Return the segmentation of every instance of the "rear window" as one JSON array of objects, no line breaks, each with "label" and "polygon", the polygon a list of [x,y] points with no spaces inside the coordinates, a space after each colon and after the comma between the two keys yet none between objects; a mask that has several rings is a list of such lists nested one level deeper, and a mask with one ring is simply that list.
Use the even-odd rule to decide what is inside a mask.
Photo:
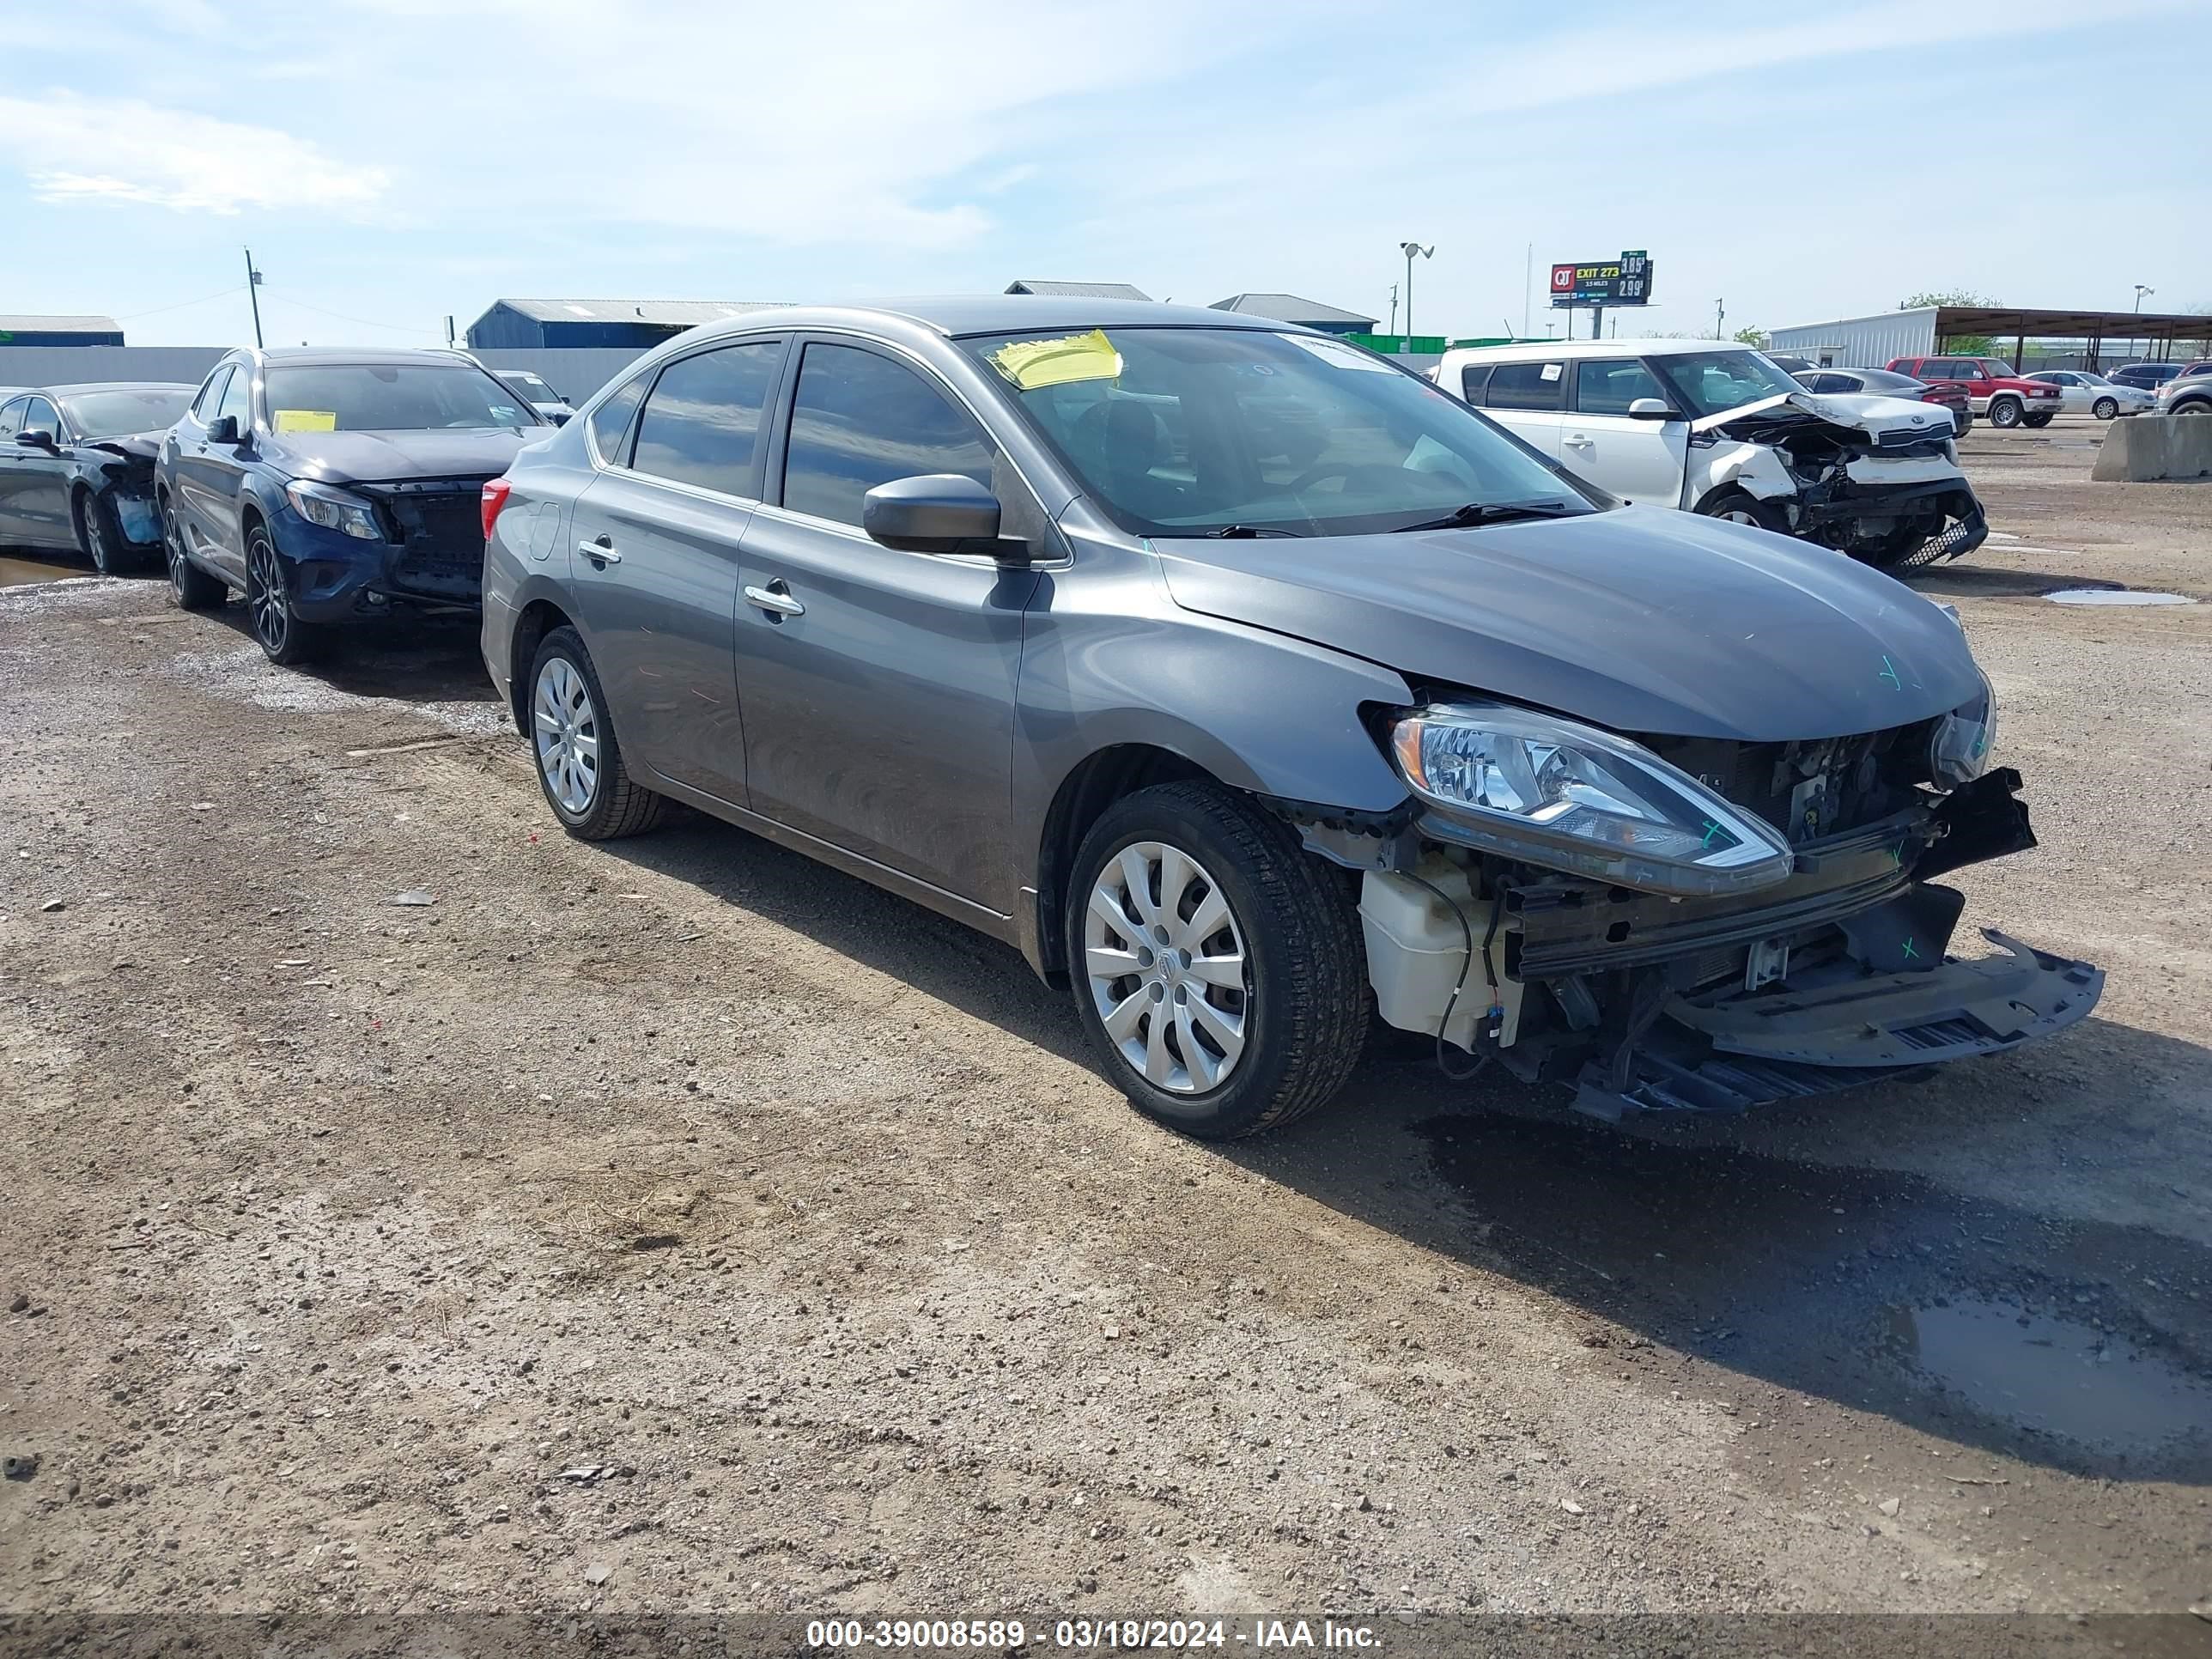
[{"label": "rear window", "polygon": [[1486,388],[1486,406],[1492,409],[1539,410],[1558,410],[1562,406],[1565,385],[1565,366],[1561,362],[1534,362],[1498,364],[1492,370]]},{"label": "rear window", "polygon": [[542,424],[532,410],[503,384],[474,366],[458,364],[365,363],[269,368],[264,374],[264,393],[271,431],[419,430],[438,428],[523,428]]}]

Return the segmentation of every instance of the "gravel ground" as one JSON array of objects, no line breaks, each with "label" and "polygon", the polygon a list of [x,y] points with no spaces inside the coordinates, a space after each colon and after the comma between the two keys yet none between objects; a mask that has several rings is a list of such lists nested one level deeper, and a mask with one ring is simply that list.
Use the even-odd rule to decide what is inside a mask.
[{"label": "gravel ground", "polygon": [[1969,464],[2005,538],[1916,585],[1956,602],[2001,694],[2002,757],[2025,772],[2043,848],[1964,875],[1969,916],[2109,969],[2100,1016],[2054,1042],[1935,1078],[1730,1123],[1608,1130],[1502,1080],[1456,1088],[1397,1049],[1371,1055],[1339,1107],[1279,1137],[1224,1150],[1182,1141],[1139,1120],[1090,1066],[1072,1011],[995,944],[737,831],[694,818],[640,842],[587,848],[556,832],[463,630],[365,641],[313,676],[265,667],[238,614],[185,617],[151,579],[0,589],[0,659],[14,757],[0,784],[0,1449],[16,1460],[0,1491],[0,1611],[1199,1611],[1310,1608],[2129,1612],[2212,1602],[2212,1053],[2211,605],[2068,610],[2041,592],[2111,582],[2212,599],[2212,488],[2088,483],[2094,428],[2068,421],[2043,434],[1974,434]]}]

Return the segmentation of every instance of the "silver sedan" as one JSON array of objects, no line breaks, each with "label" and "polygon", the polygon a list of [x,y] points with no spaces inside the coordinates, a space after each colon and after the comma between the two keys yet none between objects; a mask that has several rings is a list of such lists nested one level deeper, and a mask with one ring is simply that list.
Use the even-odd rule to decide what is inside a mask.
[{"label": "silver sedan", "polygon": [[2042,370],[2027,374],[2021,378],[2057,386],[2062,393],[2062,413],[2088,413],[2101,420],[2148,411],[2154,401],[2153,394],[2138,388],[2117,383],[2091,371]]}]

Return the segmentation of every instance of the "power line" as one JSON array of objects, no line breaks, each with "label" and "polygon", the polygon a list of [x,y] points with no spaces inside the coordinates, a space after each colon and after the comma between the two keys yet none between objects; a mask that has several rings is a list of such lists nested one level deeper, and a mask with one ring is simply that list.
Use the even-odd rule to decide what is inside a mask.
[{"label": "power line", "polygon": [[204,303],[243,290],[246,285],[242,283],[232,286],[207,295],[140,312],[118,316],[114,320],[129,321]]},{"label": "power line", "polygon": [[361,325],[416,335],[434,334],[438,331],[433,328],[395,325],[363,319],[339,313],[294,299],[281,292],[274,292],[270,296],[283,302],[339,320],[343,320]]}]

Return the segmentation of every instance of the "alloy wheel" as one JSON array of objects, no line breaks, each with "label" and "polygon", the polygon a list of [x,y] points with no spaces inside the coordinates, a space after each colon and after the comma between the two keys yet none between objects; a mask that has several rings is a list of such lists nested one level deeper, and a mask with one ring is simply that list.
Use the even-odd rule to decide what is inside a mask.
[{"label": "alloy wheel", "polygon": [[1756,515],[1748,510],[1739,507],[1727,510],[1713,515],[1720,521],[1735,523],[1754,527],[1764,527]]},{"label": "alloy wheel", "polygon": [[94,569],[102,574],[113,574],[114,556],[102,529],[100,508],[97,502],[87,501],[82,511],[82,520]]},{"label": "alloy wheel", "polygon": [[1246,946],[1225,895],[1208,871],[1180,848],[1159,842],[1138,842],[1124,848],[1098,874],[1089,898],[1084,932],[1084,973],[1105,1031],[1125,1062],[1156,1087],[1172,1093],[1199,1094],[1224,1083],[1243,1056],[1250,1004]]},{"label": "alloy wheel", "polygon": [[185,556],[173,507],[165,497],[161,503],[161,515],[164,552],[171,583],[180,602],[185,599],[187,577]]},{"label": "alloy wheel", "polygon": [[2108,398],[2099,400],[2093,407],[2092,413],[2094,417],[2100,420],[2112,420],[2118,416],[2118,405],[2116,401]]},{"label": "alloy wheel", "polygon": [[250,544],[248,601],[254,633],[266,652],[274,654],[283,651],[291,623],[282,574],[273,546],[265,536],[258,536]]},{"label": "alloy wheel", "polygon": [[557,805],[569,815],[580,817],[591,809],[599,787],[600,761],[596,713],[585,678],[568,659],[553,655],[539,669],[533,700],[534,742],[542,777]]}]

